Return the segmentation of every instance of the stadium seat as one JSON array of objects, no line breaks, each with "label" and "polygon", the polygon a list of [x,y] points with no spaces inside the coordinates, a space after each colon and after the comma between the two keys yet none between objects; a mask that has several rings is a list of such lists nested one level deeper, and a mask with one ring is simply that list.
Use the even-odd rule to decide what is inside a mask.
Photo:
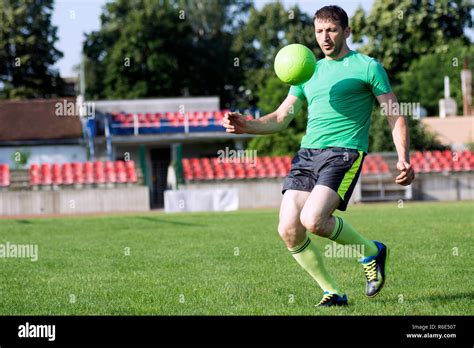
[{"label": "stadium seat", "polygon": [[73,176],[71,163],[64,163],[62,166],[63,184],[64,185],[69,185],[73,184]]},{"label": "stadium seat", "polygon": [[436,150],[434,151],[427,151],[423,152],[417,151],[412,154],[411,158],[411,162],[416,172],[426,173],[449,172],[453,172],[470,171],[474,169],[474,163],[473,154],[471,151],[453,152],[449,150],[440,151]]},{"label": "stadium seat", "polygon": [[29,181],[31,186],[37,186],[41,184],[41,179],[40,166],[37,164],[33,164],[30,166],[29,173]]},{"label": "stadium seat", "polygon": [[128,160],[130,161],[125,161],[125,166],[126,178],[128,183],[135,183],[137,182],[137,178],[134,161]]},{"label": "stadium seat", "polygon": [[106,183],[112,183],[112,184],[116,182],[116,176],[115,171],[114,162],[110,161],[106,161],[105,164],[105,179]]},{"label": "stadium seat", "polygon": [[83,166],[84,182],[86,184],[93,184],[94,182],[94,174],[93,163],[88,161],[89,162],[84,162]]},{"label": "stadium seat", "polygon": [[82,163],[78,162],[73,162],[72,165],[72,175],[73,183],[77,185],[82,185],[84,182],[84,172]]},{"label": "stadium seat", "polygon": [[104,163],[99,161],[95,161],[93,164],[94,183],[97,184],[104,184],[105,182],[105,178]]},{"label": "stadium seat", "polygon": [[41,175],[40,184],[45,186],[53,184],[52,183],[52,178],[51,167],[49,163],[45,163],[41,164],[41,172],[40,170]]},{"label": "stadium seat", "polygon": [[126,183],[127,181],[127,175],[125,167],[125,163],[122,161],[116,161],[115,164],[115,168],[116,182],[119,183]]},{"label": "stadium seat", "polygon": [[0,187],[8,187],[10,184],[10,174],[9,165],[7,164],[0,164]]},{"label": "stadium seat", "polygon": [[62,169],[61,164],[55,163],[53,164],[52,164],[51,168],[52,184],[57,186],[63,184],[63,180]]}]

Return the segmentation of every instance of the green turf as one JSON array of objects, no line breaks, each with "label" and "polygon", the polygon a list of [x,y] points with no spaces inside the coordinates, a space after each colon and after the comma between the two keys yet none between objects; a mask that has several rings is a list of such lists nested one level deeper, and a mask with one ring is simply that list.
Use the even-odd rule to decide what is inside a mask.
[{"label": "green turf", "polygon": [[[26,259],[0,258],[0,315],[69,315],[92,314],[129,315],[144,314],[182,315],[474,315],[474,270],[473,202],[457,203],[406,203],[402,209],[395,203],[351,206],[348,212],[340,214],[367,237],[383,241],[391,247],[388,281],[383,291],[374,299],[366,298],[364,293],[365,281],[361,267],[354,258],[325,258],[326,265],[348,295],[350,307],[314,309],[322,294],[314,281],[294,261],[276,232],[278,217],[277,209],[220,213],[167,214],[161,213],[99,217],[70,217],[51,219],[0,220],[0,243],[38,244],[39,258],[37,262]],[[327,241],[317,237],[317,243],[322,252]]]}]

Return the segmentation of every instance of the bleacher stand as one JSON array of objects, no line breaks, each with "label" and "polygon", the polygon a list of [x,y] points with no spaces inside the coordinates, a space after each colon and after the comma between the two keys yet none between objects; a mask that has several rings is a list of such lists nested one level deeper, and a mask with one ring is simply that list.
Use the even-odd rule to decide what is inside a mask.
[{"label": "bleacher stand", "polygon": [[[276,156],[272,157],[264,156],[256,159],[256,167],[251,163],[243,163],[221,162],[217,158],[195,158],[183,159],[182,162],[185,180],[189,181],[210,180],[221,180],[244,179],[267,178],[283,177],[287,175],[291,167],[291,157],[287,156]],[[464,151],[456,153],[447,150],[445,151],[427,151],[423,152],[415,151],[411,157],[411,162],[416,172],[421,173],[456,172],[467,171],[474,171],[474,153],[469,151]],[[370,155],[366,156],[361,172],[365,176],[370,176],[391,175],[389,167],[380,154]]]},{"label": "bleacher stand", "polygon": [[427,151],[423,152],[417,151],[412,154],[411,158],[411,162],[416,172],[424,173],[437,172],[447,172],[454,171],[452,172],[470,171],[474,170],[474,153],[470,151],[454,152],[447,150],[443,151]]},{"label": "bleacher stand", "polygon": [[[223,132],[226,130],[222,127],[224,114],[230,110],[218,110],[214,111],[202,111],[179,113],[181,112],[133,113],[128,113],[120,112],[111,114],[111,133],[115,135],[130,135],[135,133],[135,129],[140,134],[180,133],[188,131],[191,132],[213,132],[218,131]],[[248,115],[246,119],[253,119],[253,115]]]},{"label": "bleacher stand", "polygon": [[[137,177],[134,161],[105,161],[107,162],[98,161],[94,162],[77,162],[60,164],[56,163],[51,164],[47,163],[37,164],[31,164],[29,171],[29,183],[32,188],[37,190],[38,188],[47,189],[57,189],[69,187],[79,188],[95,186],[96,187],[112,187],[123,184],[130,185],[137,183]],[[1,172],[0,179],[3,178]],[[4,167],[0,166],[0,169]]]}]

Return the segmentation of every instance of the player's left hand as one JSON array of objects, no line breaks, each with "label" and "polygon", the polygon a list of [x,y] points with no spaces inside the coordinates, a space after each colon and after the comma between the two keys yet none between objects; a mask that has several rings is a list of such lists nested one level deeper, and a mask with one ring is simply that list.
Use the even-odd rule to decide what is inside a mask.
[{"label": "player's left hand", "polygon": [[401,173],[395,178],[395,182],[400,185],[405,186],[410,185],[414,179],[415,177],[415,173],[412,167],[408,162],[404,161],[398,161],[396,166],[397,168]]}]

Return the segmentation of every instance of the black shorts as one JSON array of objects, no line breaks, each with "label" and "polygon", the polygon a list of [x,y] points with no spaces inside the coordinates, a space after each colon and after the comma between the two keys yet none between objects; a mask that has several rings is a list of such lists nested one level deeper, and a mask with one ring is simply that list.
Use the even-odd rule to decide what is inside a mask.
[{"label": "black shorts", "polygon": [[345,211],[360,174],[364,158],[366,154],[365,152],[347,148],[334,147],[330,147],[325,149],[315,149],[301,148],[293,159],[290,172],[284,180],[282,194],[287,190],[294,190],[311,192],[315,185],[323,185],[328,187],[337,192],[342,200],[337,209]]}]

